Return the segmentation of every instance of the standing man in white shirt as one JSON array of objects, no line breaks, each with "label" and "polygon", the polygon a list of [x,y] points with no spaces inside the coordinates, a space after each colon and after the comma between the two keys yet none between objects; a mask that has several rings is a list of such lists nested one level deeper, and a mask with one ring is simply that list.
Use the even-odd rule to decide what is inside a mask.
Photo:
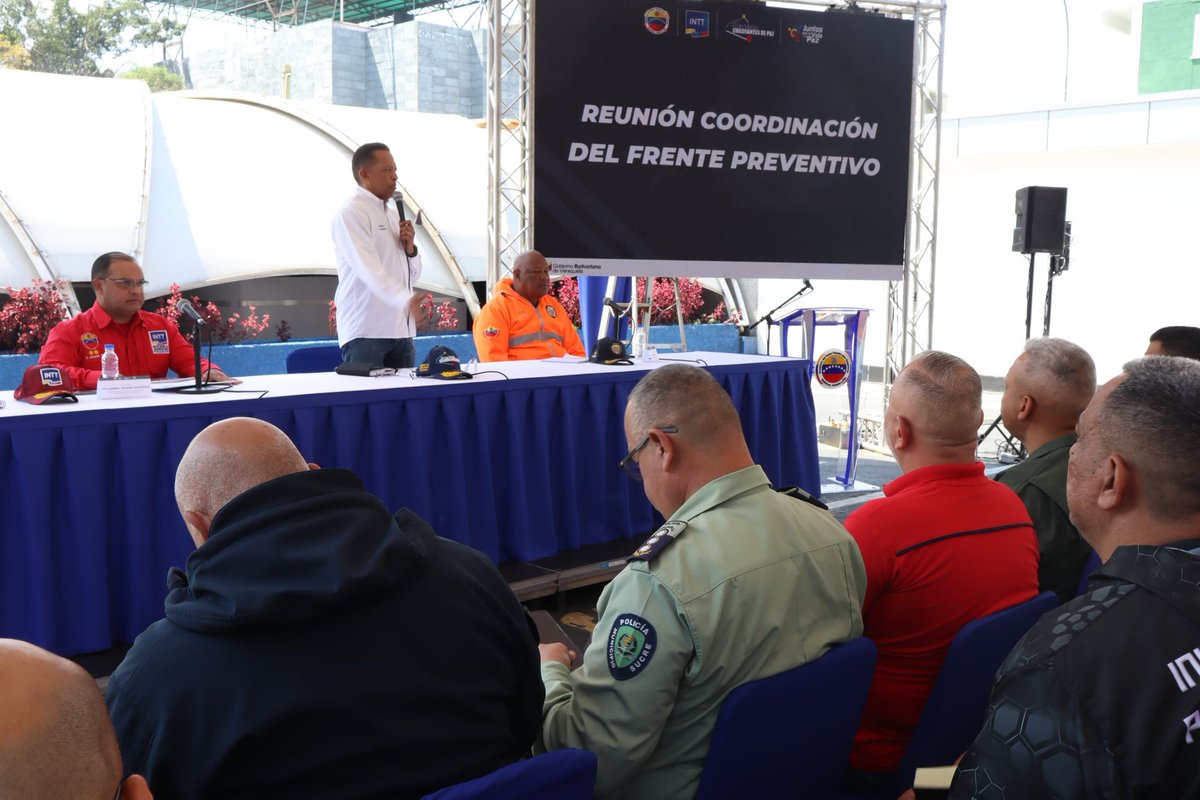
[{"label": "standing man in white shirt", "polygon": [[397,188],[397,167],[388,147],[381,143],[368,143],[359,147],[352,157],[352,170],[358,188],[331,223],[339,280],[335,295],[338,337],[343,362],[364,362],[396,368],[409,368],[415,364],[414,338],[421,297],[415,292],[415,284],[421,273],[421,263],[414,241],[414,229],[411,222],[401,219],[398,209],[389,202]]}]

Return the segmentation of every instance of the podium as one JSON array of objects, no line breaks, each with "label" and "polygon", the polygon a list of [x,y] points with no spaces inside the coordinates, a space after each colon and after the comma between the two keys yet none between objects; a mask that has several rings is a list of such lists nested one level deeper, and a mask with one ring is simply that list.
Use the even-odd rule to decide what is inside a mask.
[{"label": "podium", "polygon": [[849,358],[846,386],[849,400],[849,440],[845,467],[841,474],[834,477],[834,483],[822,485],[822,493],[872,490],[879,487],[856,482],[859,445],[859,413],[861,385],[865,375],[864,355],[866,328],[870,310],[862,308],[808,308],[795,311],[779,319],[782,356],[788,357],[788,330],[795,326],[802,326],[804,347],[800,357],[808,359],[808,377],[810,384],[818,367],[817,360],[820,354],[815,347],[817,328],[841,326],[844,330],[844,349]]}]

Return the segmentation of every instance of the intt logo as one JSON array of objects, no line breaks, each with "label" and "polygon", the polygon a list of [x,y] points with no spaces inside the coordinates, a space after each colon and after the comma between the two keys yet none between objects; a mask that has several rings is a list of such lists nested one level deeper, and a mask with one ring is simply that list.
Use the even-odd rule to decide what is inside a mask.
[{"label": "intt logo", "polygon": [[1183,654],[1166,665],[1181,692],[1186,692],[1195,687],[1200,679],[1200,646]]}]

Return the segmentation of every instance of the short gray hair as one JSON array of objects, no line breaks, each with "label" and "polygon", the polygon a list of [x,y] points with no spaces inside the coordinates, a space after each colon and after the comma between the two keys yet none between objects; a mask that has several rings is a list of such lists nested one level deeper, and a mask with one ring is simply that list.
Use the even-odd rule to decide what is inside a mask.
[{"label": "short gray hair", "polygon": [[1032,383],[1047,390],[1063,409],[1078,416],[1087,406],[1096,390],[1096,372],[1093,359],[1082,347],[1063,339],[1048,337],[1029,339],[1025,346],[1027,376]]},{"label": "short gray hair", "polygon": [[673,364],[654,369],[641,379],[630,394],[628,401],[631,424],[635,430],[644,432],[653,427],[676,425],[683,436],[719,431],[734,426],[740,432],[740,421],[729,395],[708,371],[685,364]]},{"label": "short gray hair", "polygon": [[1130,361],[1122,367],[1128,377],[1114,388],[1105,400],[1097,418],[1097,430],[1108,447],[1123,456],[1138,473],[1139,483],[1157,516],[1169,519],[1200,513],[1200,471],[1195,468],[1200,448],[1200,362],[1183,357],[1155,356]]}]

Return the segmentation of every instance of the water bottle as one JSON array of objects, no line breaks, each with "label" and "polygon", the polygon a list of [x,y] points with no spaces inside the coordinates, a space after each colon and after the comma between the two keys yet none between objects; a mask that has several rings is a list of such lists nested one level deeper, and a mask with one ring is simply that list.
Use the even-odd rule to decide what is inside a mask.
[{"label": "water bottle", "polygon": [[101,359],[101,379],[116,379],[119,375],[119,359],[115,351],[115,344],[106,344]]},{"label": "water bottle", "polygon": [[644,354],[646,346],[646,336],[644,328],[639,328],[634,334],[632,342],[632,354],[634,358],[641,359]]}]

